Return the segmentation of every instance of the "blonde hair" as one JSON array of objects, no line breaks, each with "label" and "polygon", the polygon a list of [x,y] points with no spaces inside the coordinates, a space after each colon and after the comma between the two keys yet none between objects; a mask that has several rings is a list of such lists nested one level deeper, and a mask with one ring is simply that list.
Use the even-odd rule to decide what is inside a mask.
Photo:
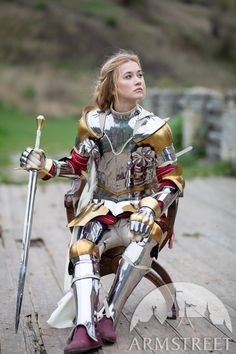
[{"label": "blonde hair", "polygon": [[100,70],[99,78],[95,89],[94,96],[94,100],[101,111],[104,112],[108,109],[113,101],[117,93],[117,89],[116,84],[118,77],[118,68],[123,64],[129,61],[134,61],[141,67],[140,61],[137,55],[132,52],[126,51],[121,49],[119,52],[111,56],[103,65]]}]

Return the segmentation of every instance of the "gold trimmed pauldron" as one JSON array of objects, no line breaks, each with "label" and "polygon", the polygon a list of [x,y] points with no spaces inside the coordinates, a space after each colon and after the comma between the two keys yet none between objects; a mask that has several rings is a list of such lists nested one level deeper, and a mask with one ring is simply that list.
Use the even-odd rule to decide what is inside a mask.
[{"label": "gold trimmed pauldron", "polygon": [[138,143],[137,144],[142,146],[143,145],[148,145],[152,147],[155,151],[156,153],[160,153],[166,147],[172,144],[173,143],[173,139],[171,130],[168,124],[166,122],[166,124],[162,126],[162,127],[146,138]]},{"label": "gold trimmed pauldron", "polygon": [[85,115],[83,115],[79,121],[78,124],[78,135],[79,137],[81,142],[87,138],[93,138],[97,139],[101,137],[93,131],[93,130],[88,127],[85,117]]}]

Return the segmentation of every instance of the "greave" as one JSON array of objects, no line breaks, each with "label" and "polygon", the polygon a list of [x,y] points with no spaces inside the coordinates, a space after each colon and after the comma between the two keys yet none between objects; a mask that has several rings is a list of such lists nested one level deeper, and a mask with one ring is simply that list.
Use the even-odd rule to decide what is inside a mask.
[{"label": "greave", "polygon": [[151,249],[153,248],[156,243],[151,237],[143,239],[140,243],[133,242],[127,247],[123,255],[118,268],[115,278],[107,299],[109,315],[111,316],[114,322],[116,326],[121,312],[126,301],[134,289],[138,284],[141,280],[144,275],[150,270],[152,259],[150,256]]},{"label": "greave", "polygon": [[98,304],[99,290],[100,279],[99,272],[99,267],[97,258],[89,254],[85,254],[80,256],[73,259],[74,267],[74,274],[72,284],[76,306],[76,312],[75,325],[84,325],[86,328],[88,334],[92,339],[96,340],[95,325],[95,318]]}]

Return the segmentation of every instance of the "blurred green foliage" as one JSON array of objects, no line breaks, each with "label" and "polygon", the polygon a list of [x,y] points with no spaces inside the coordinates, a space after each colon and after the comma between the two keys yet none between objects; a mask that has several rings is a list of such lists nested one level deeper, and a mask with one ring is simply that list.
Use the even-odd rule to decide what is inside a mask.
[{"label": "blurred green foliage", "polygon": [[[7,172],[10,166],[19,167],[19,157],[21,152],[28,146],[34,146],[36,134],[36,118],[22,111],[15,107],[10,106],[0,101],[0,167],[0,182],[3,181],[7,182],[8,180]],[[45,150],[47,156],[51,156],[55,158],[60,158],[69,154],[74,144],[77,131],[77,126],[78,118],[74,117],[61,117],[57,119],[49,117],[44,117],[46,118],[41,137],[41,148]]]},{"label": "blurred green foliage", "polygon": [[43,0],[40,0],[36,1],[33,5],[36,10],[41,11],[46,11],[48,9],[48,5],[47,1]]},{"label": "blurred green foliage", "polygon": [[[33,146],[35,141],[36,128],[36,118],[22,111],[15,107],[10,106],[4,103],[0,102],[0,147],[1,151],[0,162],[7,161],[3,156],[6,155],[19,152],[27,146]],[[42,148],[49,152],[54,154],[66,151],[70,152],[71,148],[73,147],[77,131],[78,117],[59,117],[58,119],[47,117],[46,118],[42,133],[41,142]]]},{"label": "blurred green foliage", "polygon": [[115,28],[119,27],[119,8],[115,2],[110,2],[106,0],[81,0],[79,3],[79,7],[80,13],[88,17],[95,18],[97,19],[95,20],[100,20],[106,25]]},{"label": "blurred green foliage", "polygon": [[173,137],[174,144],[176,151],[180,151],[182,148],[183,132],[182,134],[183,126],[183,117],[180,115],[178,115],[168,121],[168,123],[172,129]]},{"label": "blurred green foliage", "polygon": [[22,95],[26,98],[34,98],[37,94],[37,93],[34,87],[32,86],[34,85],[28,85],[22,88]]},{"label": "blurred green foliage", "polygon": [[[206,132],[204,129],[200,129],[195,135],[193,143],[193,150],[179,157],[179,162],[183,168],[183,173],[185,178],[192,178],[198,176],[235,176],[236,172],[231,163],[227,161],[210,161],[206,159]],[[172,130],[173,136],[173,140],[176,152],[180,151],[184,148],[183,143],[183,117],[180,115],[174,117],[168,122]]]}]

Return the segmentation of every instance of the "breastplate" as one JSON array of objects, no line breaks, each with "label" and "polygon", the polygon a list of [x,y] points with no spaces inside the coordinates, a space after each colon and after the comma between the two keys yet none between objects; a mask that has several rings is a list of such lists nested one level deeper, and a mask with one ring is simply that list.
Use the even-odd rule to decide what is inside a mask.
[{"label": "breastplate", "polygon": [[101,158],[98,163],[97,170],[97,188],[95,191],[94,198],[99,199],[107,199],[115,201],[132,200],[151,194],[151,185],[154,175],[154,165],[155,152],[149,147],[138,147],[133,140],[133,131],[138,115],[131,118],[117,118],[110,114],[106,118],[103,131],[103,136],[99,142],[101,154]]}]

